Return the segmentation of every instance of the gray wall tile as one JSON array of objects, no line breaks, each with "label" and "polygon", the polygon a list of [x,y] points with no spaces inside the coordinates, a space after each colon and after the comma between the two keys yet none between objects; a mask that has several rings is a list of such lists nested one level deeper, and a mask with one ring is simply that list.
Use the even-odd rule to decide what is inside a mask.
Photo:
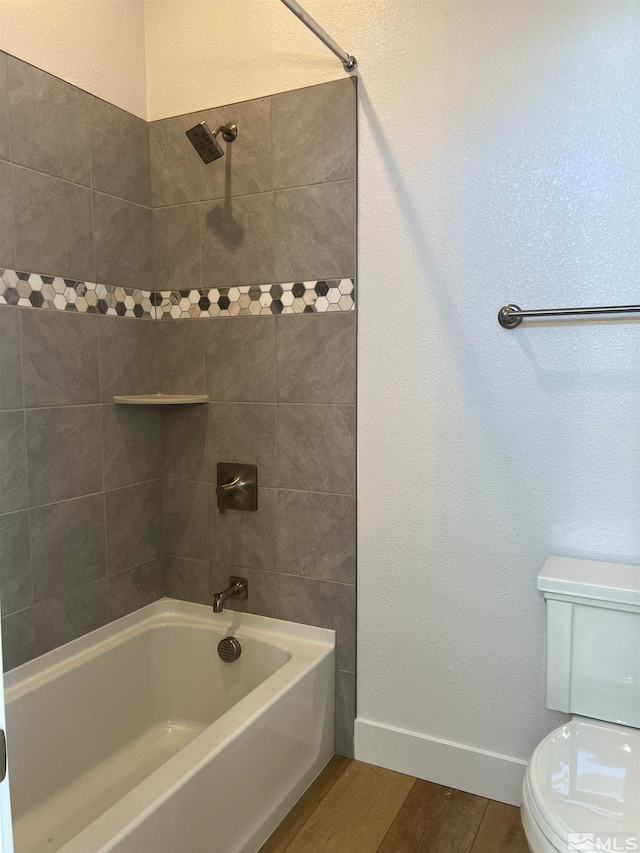
[{"label": "gray wall tile", "polygon": [[157,337],[154,323],[115,317],[98,317],[98,337],[100,352],[100,375],[101,397],[103,402],[110,403],[114,395],[146,394],[158,392],[158,372],[156,356]]},{"label": "gray wall tile", "polygon": [[46,600],[36,604],[34,609],[35,623],[35,653],[40,655],[95,630],[108,622],[107,580],[104,579],[70,591],[64,595]]},{"label": "gray wall tile", "polygon": [[233,598],[228,599],[225,605],[225,609],[251,613],[258,615],[275,618],[277,617],[277,603],[278,575],[274,572],[265,571],[258,569],[211,563],[210,568],[210,588],[212,593],[221,591],[227,588],[229,584],[229,577],[233,576],[246,578],[248,582],[248,597],[246,601]]},{"label": "gray wall tile", "polygon": [[164,565],[165,591],[167,597],[203,604],[211,604],[209,577],[209,562],[175,557],[166,557]]},{"label": "gray wall tile", "polygon": [[[54,314],[56,321],[28,319],[27,406],[70,405],[69,409],[29,409],[26,426],[32,503],[65,502],[33,510],[45,532],[38,539],[38,613],[38,653],[104,623],[107,603],[112,620],[166,593],[210,604],[211,585],[223,589],[230,573],[250,578],[249,611],[323,624],[340,622],[340,665],[348,671],[354,665],[347,614],[355,609],[352,586],[324,581],[353,579],[353,498],[339,494],[281,493],[279,521],[276,485],[276,328],[278,338],[281,485],[324,492],[353,490],[353,407],[354,359],[354,315],[141,324],[117,318],[81,318]],[[278,187],[299,187],[301,182],[344,181],[278,192],[278,234],[274,238],[274,206],[269,98],[207,112],[209,122],[236,120],[240,134],[221,162],[203,166],[183,133],[203,116],[183,116],[151,125],[149,160],[144,147],[145,123],[85,94],[91,137],[95,196],[97,273],[94,269],[89,191],[13,166],[18,229],[17,268],[126,286],[168,289],[200,286],[202,251],[205,287],[349,276],[353,271],[355,233],[351,213],[355,198],[354,173],[354,100],[351,80],[278,97]],[[217,460],[257,462],[261,487],[258,513],[218,513],[213,483]],[[90,583],[96,562],[81,553],[91,544],[67,531],[80,522],[67,506],[93,500],[106,500],[109,579]],[[21,408],[18,312],[0,310],[0,335],[9,343],[0,355],[0,386],[0,408]],[[55,333],[65,324],[76,333],[81,319],[97,324],[102,407],[78,405],[98,398],[66,350],[82,351],[83,340]],[[168,412],[111,406],[112,395],[158,391],[209,393],[217,404]],[[9,606],[20,608],[11,660],[33,656],[33,615],[26,597]],[[71,541],[72,555],[55,559],[65,567],[56,573],[46,568],[42,541]],[[283,127],[288,121],[309,131],[289,156]],[[149,162],[153,176],[153,203],[168,208],[155,211],[155,243],[149,211],[130,202],[149,203]],[[329,145],[315,126],[344,115],[345,126],[332,128]],[[349,672],[338,686],[338,702],[348,708],[352,679]],[[118,490],[73,502],[66,499],[105,488]],[[348,718],[344,731],[338,721],[337,743],[349,743]],[[5,193],[5,232],[10,227],[11,196]],[[163,550],[159,519],[166,525],[167,545]],[[2,111],[2,57],[0,53],[0,118]],[[21,413],[11,413],[15,426],[16,438]],[[73,211],[61,223],[59,209]],[[95,413],[101,414],[102,444]],[[167,477],[159,496],[159,476]],[[339,403],[325,406],[289,404]]]},{"label": "gray wall tile", "polygon": [[285,316],[277,319],[277,381],[279,401],[299,403],[318,403],[355,404],[356,355],[355,312],[319,315]]},{"label": "gray wall tile", "polygon": [[195,394],[206,394],[203,324],[190,319],[161,321],[156,324],[158,338],[160,387],[163,393]]},{"label": "gray wall tile", "polygon": [[108,572],[113,574],[161,557],[162,547],[162,485],[160,480],[135,485],[105,493]]},{"label": "gray wall tile", "polygon": [[149,127],[150,143],[152,203],[154,207],[179,204],[198,200],[198,164],[201,160],[185,135],[186,130],[198,123],[197,115],[193,114],[180,116],[151,123]]},{"label": "gray wall tile", "polygon": [[355,411],[353,406],[336,406],[279,404],[278,412],[278,485],[282,488],[299,490],[353,494],[355,487]]},{"label": "gray wall tile", "polygon": [[149,138],[149,131],[147,122],[96,97],[88,97],[90,123],[92,187],[96,190],[147,206],[151,205]]},{"label": "gray wall tile", "polygon": [[200,199],[214,199],[267,191],[273,189],[273,172],[271,118],[271,98],[260,98],[214,109],[199,114],[198,121],[206,121],[213,131],[216,126],[234,121],[238,128],[237,138],[231,143],[220,141],[225,151],[224,158],[209,164],[199,163]]},{"label": "gray wall tile", "polygon": [[227,322],[213,319],[203,321],[205,332],[207,391],[212,401],[255,402],[275,402],[275,365],[276,321],[271,317],[243,317]]},{"label": "gray wall tile", "polygon": [[102,406],[102,416],[104,451],[104,481],[106,489],[114,489],[159,478],[162,470],[161,451],[160,412],[157,408],[142,406],[122,406],[113,404]]},{"label": "gray wall tile", "polygon": [[203,286],[208,287],[268,283],[274,281],[274,236],[273,193],[242,196],[218,202],[206,202],[201,204],[202,220],[202,242]]},{"label": "gray wall tile", "polygon": [[32,509],[30,513],[30,529],[34,598],[36,602],[58,596],[106,576],[106,552],[104,500],[103,495],[99,494]]},{"label": "gray wall tile", "polygon": [[34,658],[34,620],[33,607],[29,608],[2,618],[2,630],[3,664],[5,671],[12,669]]},{"label": "gray wall tile", "polygon": [[357,132],[356,99],[356,77],[283,93],[273,96],[273,107],[274,181],[276,188],[299,186],[354,178],[356,173],[356,136]]},{"label": "gray wall tile", "polygon": [[7,57],[5,53],[0,53],[0,159],[8,160],[10,155],[9,134],[8,92],[7,77]]},{"label": "gray wall tile", "polygon": [[13,166],[13,184],[15,223],[16,263],[18,269],[74,278],[80,280],[94,280],[94,266],[92,233],[91,190],[42,174]]},{"label": "gray wall tile", "polygon": [[56,311],[23,310],[21,314],[22,357],[24,398],[26,407],[60,406],[99,402],[99,397],[97,317]]},{"label": "gray wall tile", "polygon": [[355,672],[355,586],[280,574],[278,592],[279,599],[278,616],[283,619],[336,630],[337,668]]},{"label": "gray wall tile", "polygon": [[0,340],[2,344],[0,348],[0,409],[8,409],[21,408],[23,404],[22,390],[19,322],[21,310],[13,307],[0,307]]},{"label": "gray wall tile", "polygon": [[184,557],[197,560],[208,560],[207,529],[207,484],[201,483],[165,480],[163,484],[163,509],[165,532],[166,555]]},{"label": "gray wall tile", "polygon": [[153,289],[152,224],[152,212],[149,208],[99,193],[93,192],[94,247],[95,253],[95,273],[97,281],[129,288]]},{"label": "gray wall tile", "polygon": [[355,181],[343,181],[275,192],[274,227],[274,243],[275,275],[277,281],[306,280],[316,278],[336,278],[349,277],[355,274],[356,247],[355,236]]},{"label": "gray wall tile", "polygon": [[0,513],[11,512],[27,507],[28,501],[25,442],[24,412],[20,411],[0,412]]},{"label": "gray wall tile", "polygon": [[109,620],[114,621],[163,597],[164,591],[163,569],[161,561],[154,561],[123,571],[109,578],[108,587]]},{"label": "gray wall tile", "polygon": [[160,208],[154,211],[153,222],[155,288],[157,291],[166,290],[175,290],[196,289],[201,287],[201,251],[200,228],[200,210],[198,204],[185,204],[177,206]]},{"label": "gray wall tile", "polygon": [[97,405],[67,408],[31,409],[26,412],[27,463],[30,504],[35,506],[98,492],[103,488],[101,440],[100,409]]},{"label": "gray wall tile", "polygon": [[190,406],[166,407],[162,412],[162,448],[163,476],[168,479],[203,481],[207,481],[207,456],[208,408],[205,404]]},{"label": "gray wall tile", "polygon": [[278,564],[280,572],[348,583],[355,583],[355,498],[351,496],[279,490],[278,511]]},{"label": "gray wall tile", "polygon": [[33,603],[29,533],[29,515],[27,511],[23,511],[0,516],[0,601],[3,615],[30,607]]},{"label": "gray wall tile", "polygon": [[334,746],[336,754],[354,757],[354,728],[356,704],[356,694],[355,673],[336,670],[336,698],[335,735]]},{"label": "gray wall tile", "polygon": [[12,166],[7,162],[0,160],[0,266],[13,268],[15,264],[14,221],[13,198],[11,176]]},{"label": "gray wall tile", "polygon": [[216,502],[215,486],[211,485],[209,495],[209,551],[211,562],[271,570],[276,566],[276,490],[272,489],[258,488],[258,508],[257,512],[230,511],[220,514]]},{"label": "gray wall tile", "polygon": [[89,96],[82,90],[37,68],[10,56],[7,62],[9,97],[11,144],[11,156],[13,162],[50,175],[87,186],[90,182],[90,157],[88,104]]},{"label": "gray wall tile", "polygon": [[258,465],[258,485],[276,487],[276,404],[226,403],[210,403],[208,423],[208,468],[210,481],[217,481],[217,463],[222,462],[236,462]]}]

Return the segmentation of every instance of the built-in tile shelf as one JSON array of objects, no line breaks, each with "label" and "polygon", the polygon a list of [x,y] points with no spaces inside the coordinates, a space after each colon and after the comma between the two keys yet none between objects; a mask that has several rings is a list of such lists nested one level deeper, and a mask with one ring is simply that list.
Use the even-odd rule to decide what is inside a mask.
[{"label": "built-in tile shelf", "polygon": [[200,404],[209,402],[209,395],[178,395],[157,393],[159,394],[114,396],[112,401],[116,404],[127,405],[187,405]]}]

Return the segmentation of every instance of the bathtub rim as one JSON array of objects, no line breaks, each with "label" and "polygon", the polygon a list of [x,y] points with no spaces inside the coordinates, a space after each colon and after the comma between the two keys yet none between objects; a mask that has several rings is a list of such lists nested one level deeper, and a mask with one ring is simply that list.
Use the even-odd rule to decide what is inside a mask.
[{"label": "bathtub rim", "polygon": [[5,701],[16,699],[70,670],[156,626],[175,624],[216,629],[226,636],[231,629],[275,646],[291,655],[287,661],[174,755],[78,833],[58,849],[58,853],[81,853],[89,849],[97,853],[108,851],[149,815],[159,808],[183,785],[194,776],[235,738],[245,731],[284,695],[331,656],[335,673],[335,631],[231,610],[212,616],[209,606],[163,598],[20,666],[6,673]]},{"label": "bathtub rim", "polygon": [[335,634],[334,630],[226,609],[220,614],[213,614],[210,606],[164,597],[26,662],[4,673],[5,704],[52,680],[154,627],[172,624],[221,629],[226,637],[228,630],[241,630],[254,639],[269,643],[290,654],[295,645],[296,651],[305,650],[311,653],[318,647],[328,644],[335,649]]}]

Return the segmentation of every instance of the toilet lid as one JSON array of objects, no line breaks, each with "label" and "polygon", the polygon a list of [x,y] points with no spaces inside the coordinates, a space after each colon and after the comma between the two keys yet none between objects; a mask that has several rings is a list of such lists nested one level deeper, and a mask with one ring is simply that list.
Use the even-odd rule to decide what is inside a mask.
[{"label": "toilet lid", "polygon": [[610,833],[614,835],[640,835],[640,730],[579,718],[575,718],[546,737],[537,748],[532,758],[528,774],[532,797],[541,814],[555,833],[565,840],[569,833]]}]

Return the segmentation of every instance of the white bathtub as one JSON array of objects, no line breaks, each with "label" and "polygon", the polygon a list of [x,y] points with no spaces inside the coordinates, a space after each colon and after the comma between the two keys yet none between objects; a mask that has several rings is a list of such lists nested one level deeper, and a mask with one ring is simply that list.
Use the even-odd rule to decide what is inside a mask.
[{"label": "white bathtub", "polygon": [[[98,853],[255,853],[333,754],[334,632],[230,611],[215,616],[209,607],[164,599],[9,672],[5,677],[9,768],[16,853]],[[231,634],[242,643],[242,656],[234,663],[222,663],[217,654],[217,642]]]}]

